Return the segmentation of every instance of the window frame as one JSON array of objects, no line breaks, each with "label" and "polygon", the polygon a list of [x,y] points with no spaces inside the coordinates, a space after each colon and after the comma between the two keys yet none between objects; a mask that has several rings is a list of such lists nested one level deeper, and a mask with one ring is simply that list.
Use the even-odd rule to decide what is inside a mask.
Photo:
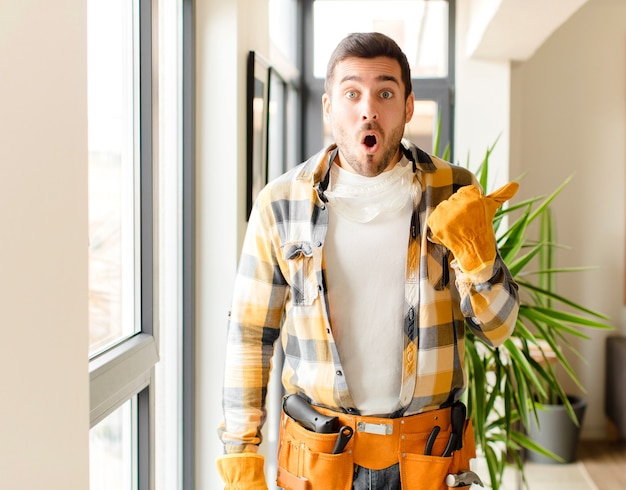
[{"label": "window frame", "polygon": [[196,281],[195,264],[196,250],[195,246],[196,236],[195,228],[196,216],[195,168],[195,43],[194,4],[193,0],[182,0],[182,188],[182,347],[182,456],[182,488],[186,490],[194,490],[196,480],[195,448],[196,440],[196,391],[195,387],[196,379],[195,329],[196,323],[195,285]]},{"label": "window frame", "polygon": [[153,176],[154,172],[154,144],[153,131],[156,114],[154,97],[153,57],[156,53],[153,36],[156,19],[156,11],[151,0],[139,0],[139,110],[139,195],[140,279],[139,332],[92,356],[89,360],[90,402],[90,428],[92,428],[127,401],[137,395],[136,419],[133,423],[136,430],[137,443],[136,464],[137,482],[133,482],[133,488],[149,490],[153,483],[154,437],[154,389],[154,367],[158,361],[158,333],[155,321],[154,285],[156,280],[154,262],[156,243],[154,236],[156,214],[154,204]]}]

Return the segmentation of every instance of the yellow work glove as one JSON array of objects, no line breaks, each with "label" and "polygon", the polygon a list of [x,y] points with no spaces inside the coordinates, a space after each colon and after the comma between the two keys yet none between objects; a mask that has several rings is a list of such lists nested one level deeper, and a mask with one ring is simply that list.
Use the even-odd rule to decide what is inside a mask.
[{"label": "yellow work glove", "polygon": [[511,181],[492,193],[485,196],[477,187],[470,185],[461,188],[447,200],[439,203],[426,222],[432,233],[433,241],[440,243],[450,250],[456,259],[462,271],[468,274],[475,274],[493,265],[496,255],[496,242],[492,222],[497,209],[505,202],[513,197],[519,188],[519,184]]},{"label": "yellow work glove", "polygon": [[217,459],[217,466],[219,473],[225,484],[224,490],[268,490],[264,473],[264,457],[255,453],[235,453],[223,455]]}]

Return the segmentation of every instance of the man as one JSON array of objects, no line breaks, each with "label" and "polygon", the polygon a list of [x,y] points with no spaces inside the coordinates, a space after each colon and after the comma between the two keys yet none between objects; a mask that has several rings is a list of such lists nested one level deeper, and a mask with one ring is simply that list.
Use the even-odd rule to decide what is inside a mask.
[{"label": "man", "polygon": [[281,423],[278,486],[293,489],[446,489],[445,476],[469,469],[469,459],[475,456],[471,425],[465,421],[464,407],[458,403],[465,386],[463,371],[465,318],[473,331],[489,345],[499,345],[512,333],[519,305],[517,288],[498,254],[491,222],[498,206],[514,194],[518,185],[509,184],[490,196],[483,196],[472,173],[439,159],[402,140],[405,124],[411,120],[414,104],[408,60],[394,41],[379,33],[351,34],[340,43],[329,60],[323,103],[324,114],[331,126],[336,143],[269,184],[260,194],[251,215],[236,282],[229,326],[224,387],[224,422],[219,430],[226,454],[217,461],[227,489],[266,489],[262,456],[256,454],[265,417],[265,397],[274,343],[280,337],[286,356],[281,378],[287,394],[297,394],[323,417],[336,417],[348,433],[315,433],[284,413]]}]

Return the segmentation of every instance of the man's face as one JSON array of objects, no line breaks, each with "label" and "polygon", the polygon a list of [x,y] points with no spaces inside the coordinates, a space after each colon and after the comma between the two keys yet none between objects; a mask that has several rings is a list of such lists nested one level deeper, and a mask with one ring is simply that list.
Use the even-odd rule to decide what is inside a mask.
[{"label": "man's face", "polygon": [[414,97],[412,93],[405,99],[405,88],[401,78],[401,69],[399,63],[392,58],[380,57],[370,59],[351,57],[341,61],[336,65],[330,91],[322,96],[324,114],[331,126],[334,137],[339,149],[340,166],[345,169],[366,176],[375,176],[392,167],[398,160],[396,156],[399,150],[399,144],[404,132],[405,125],[413,115]]}]

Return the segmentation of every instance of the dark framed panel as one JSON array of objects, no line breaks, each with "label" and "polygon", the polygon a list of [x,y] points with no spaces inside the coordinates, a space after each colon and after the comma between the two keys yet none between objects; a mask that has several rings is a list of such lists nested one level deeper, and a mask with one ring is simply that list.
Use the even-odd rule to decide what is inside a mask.
[{"label": "dark framed panel", "polygon": [[268,130],[270,67],[266,60],[254,51],[250,51],[248,56],[247,73],[247,98],[246,102],[247,118],[247,217],[249,217],[254,202],[260,191],[267,183],[268,169]]}]

